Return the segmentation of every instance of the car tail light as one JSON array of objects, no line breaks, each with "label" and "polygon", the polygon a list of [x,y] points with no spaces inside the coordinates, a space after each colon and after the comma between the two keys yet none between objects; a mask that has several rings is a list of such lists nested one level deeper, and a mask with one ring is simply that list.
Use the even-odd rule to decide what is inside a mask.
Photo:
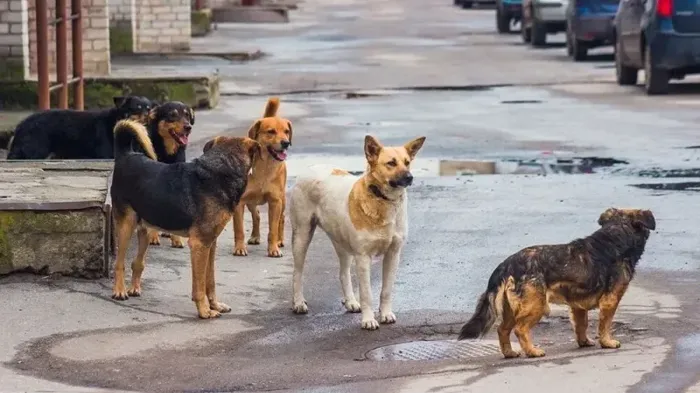
[{"label": "car tail light", "polygon": [[672,16],[673,4],[673,0],[657,0],[657,15],[661,16],[662,17],[670,17]]}]

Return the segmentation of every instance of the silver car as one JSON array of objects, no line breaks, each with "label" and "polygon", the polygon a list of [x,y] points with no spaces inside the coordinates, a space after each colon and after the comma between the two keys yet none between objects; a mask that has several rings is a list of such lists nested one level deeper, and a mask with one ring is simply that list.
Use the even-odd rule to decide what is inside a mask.
[{"label": "silver car", "polygon": [[559,32],[565,32],[567,23],[566,12],[568,6],[569,0],[524,0],[522,7],[522,26],[521,31],[523,42],[528,43],[535,47],[541,47],[546,45],[546,38],[547,34],[555,34]]}]

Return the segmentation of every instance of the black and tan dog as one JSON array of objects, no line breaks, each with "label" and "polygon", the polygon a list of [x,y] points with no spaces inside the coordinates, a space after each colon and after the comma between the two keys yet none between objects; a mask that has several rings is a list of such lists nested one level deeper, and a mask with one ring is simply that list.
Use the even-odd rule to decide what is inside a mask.
[{"label": "black and tan dog", "polygon": [[601,214],[598,223],[602,227],[589,236],[566,244],[533,246],[523,249],[509,257],[495,269],[489,280],[486,292],[481,295],[474,314],[462,329],[458,339],[476,338],[486,334],[499,317],[503,320],[498,328],[498,334],[501,352],[506,359],[516,357],[521,354],[513,350],[510,343],[510,334],[513,329],[522,349],[528,357],[540,357],[546,355],[543,350],[534,346],[531,341],[530,331],[549,310],[549,303],[568,305],[577,343],[581,348],[595,345],[587,336],[588,310],[599,308],[599,341],[602,348],[619,348],[621,343],[612,337],[611,327],[615,312],[635,273],[636,266],[642,255],[651,230],[656,228],[655,217],[650,210],[609,208]]},{"label": "black and tan dog", "polygon": [[149,112],[155,104],[147,98],[139,96],[113,97],[114,108],[95,111],[61,110],[48,110],[35,113],[29,116],[17,125],[14,132],[14,136],[9,145],[8,159],[17,160],[73,159],[110,159],[114,157],[113,138],[113,130],[117,122],[123,119],[130,119],[146,123]]},{"label": "black and tan dog", "polygon": [[249,176],[248,186],[234,215],[233,223],[234,229],[234,255],[239,256],[247,255],[244,224],[244,210],[246,206],[251,213],[253,226],[251,236],[246,243],[254,245],[261,243],[260,226],[260,215],[258,206],[268,204],[268,257],[282,257],[280,247],[284,247],[284,229],[286,197],[287,170],[285,161],[287,156],[287,149],[291,146],[293,133],[292,124],[289,120],[278,116],[279,99],[275,97],[268,100],[262,118],[255,121],[248,131],[248,137],[259,142],[263,150],[263,154],[255,159],[252,172]]},{"label": "black and tan dog", "polygon": [[[176,163],[186,162],[186,150],[190,134],[195,121],[194,111],[184,103],[177,101],[170,101],[154,107],[148,115],[148,132],[154,148],[158,161],[169,164]],[[184,241],[180,236],[163,233],[162,235],[171,239],[171,246],[177,248],[184,248]],[[153,229],[148,235],[150,245],[160,245],[159,233]]]},{"label": "black and tan dog", "polygon": [[[191,162],[168,164],[156,161],[156,154],[145,127],[135,121],[123,120],[115,128],[115,160],[111,193],[117,238],[117,256],[115,266],[115,279],[112,298],[125,301],[130,296],[141,296],[141,279],[145,264],[145,257],[148,246],[148,229],[153,228],[189,238],[188,243],[191,250],[192,276],[192,298],[196,305],[200,319],[213,318],[230,311],[230,307],[218,301],[215,290],[215,254],[217,238],[233,215],[233,211],[244,191],[247,183],[247,176],[254,158],[262,151],[258,143],[248,138],[230,138],[220,137],[207,143],[204,154]],[[128,290],[125,285],[124,269],[126,254],[131,237],[135,229],[138,237],[138,252],[132,265],[132,284]]]}]

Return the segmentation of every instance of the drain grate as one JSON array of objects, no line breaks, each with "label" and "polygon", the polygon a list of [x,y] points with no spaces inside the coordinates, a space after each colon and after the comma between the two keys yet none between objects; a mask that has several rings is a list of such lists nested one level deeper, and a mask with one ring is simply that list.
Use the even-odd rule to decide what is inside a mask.
[{"label": "drain grate", "polygon": [[[381,361],[390,361],[394,360],[403,361],[457,360],[474,358],[492,355],[500,353],[498,342],[494,340],[465,341],[447,340],[437,340],[433,341],[420,341],[404,343],[380,347],[370,351],[366,354],[366,358],[370,360]],[[519,350],[518,346],[514,344],[514,350]]]}]

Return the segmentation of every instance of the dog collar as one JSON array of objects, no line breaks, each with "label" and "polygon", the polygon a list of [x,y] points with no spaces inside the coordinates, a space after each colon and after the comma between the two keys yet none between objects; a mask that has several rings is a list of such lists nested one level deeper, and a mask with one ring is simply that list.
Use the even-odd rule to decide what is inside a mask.
[{"label": "dog collar", "polygon": [[387,201],[391,201],[387,196],[383,194],[377,185],[372,184],[370,185],[369,186],[369,190],[377,197],[381,199],[383,199]]}]

